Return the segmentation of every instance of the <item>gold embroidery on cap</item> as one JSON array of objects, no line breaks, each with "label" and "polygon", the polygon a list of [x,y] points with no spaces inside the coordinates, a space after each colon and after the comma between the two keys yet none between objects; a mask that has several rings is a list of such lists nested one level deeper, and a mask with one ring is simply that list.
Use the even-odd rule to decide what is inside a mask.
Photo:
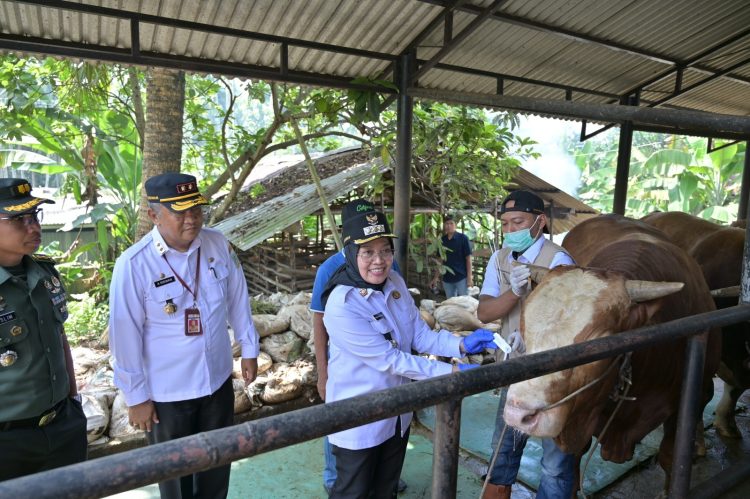
[{"label": "gold embroidery on cap", "polygon": [[39,198],[36,198],[24,203],[19,205],[9,206],[4,207],[4,210],[12,212],[19,211],[23,211],[33,207],[41,203],[43,200]]}]

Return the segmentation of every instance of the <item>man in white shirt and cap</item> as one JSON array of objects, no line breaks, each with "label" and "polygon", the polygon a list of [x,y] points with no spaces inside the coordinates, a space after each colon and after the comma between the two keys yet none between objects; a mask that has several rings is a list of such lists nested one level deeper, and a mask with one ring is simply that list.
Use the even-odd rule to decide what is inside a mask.
[{"label": "man in white shirt and cap", "polygon": [[[153,230],[121,255],[114,267],[110,292],[110,344],[114,360],[115,383],[125,397],[131,426],[147,431],[148,442],[152,444],[228,426],[233,423],[232,349],[227,324],[231,325],[237,342],[241,345],[241,372],[247,385],[256,378],[259,341],[252,320],[246,281],[237,257],[224,236],[216,230],[203,227],[204,209],[208,202],[199,192],[195,177],[178,173],[166,173],[148,179],[145,184]],[[227,497],[230,465],[159,483],[162,499],[221,498]]]}]

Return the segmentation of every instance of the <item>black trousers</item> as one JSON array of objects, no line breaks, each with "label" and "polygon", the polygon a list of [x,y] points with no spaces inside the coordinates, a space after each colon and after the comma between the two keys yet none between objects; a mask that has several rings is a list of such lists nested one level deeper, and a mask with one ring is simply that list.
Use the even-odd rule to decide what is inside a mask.
[{"label": "black trousers", "polygon": [[[217,391],[210,395],[190,400],[170,402],[154,402],[156,411],[160,422],[152,426],[152,431],[147,436],[150,444],[158,443],[232,425],[233,421],[234,397],[231,376]],[[230,464],[212,469],[159,483],[161,499],[221,499],[227,497],[229,484]]]},{"label": "black trousers", "polygon": [[11,479],[87,460],[87,450],[86,419],[80,402],[67,398],[63,403],[53,421],[44,427],[33,426],[0,431],[0,481]]},{"label": "black trousers", "polygon": [[333,444],[332,448],[336,461],[337,479],[329,497],[337,499],[391,499],[396,497],[399,479],[404,460],[410,429],[408,429],[403,437],[400,436],[400,424],[398,422],[395,435],[379,445],[371,448],[356,450],[344,449]]}]

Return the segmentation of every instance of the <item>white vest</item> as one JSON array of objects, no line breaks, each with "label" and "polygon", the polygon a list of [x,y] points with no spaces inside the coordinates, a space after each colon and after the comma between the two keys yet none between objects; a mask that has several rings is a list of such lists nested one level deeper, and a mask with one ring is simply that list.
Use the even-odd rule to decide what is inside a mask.
[{"label": "white vest", "polygon": [[[512,250],[506,247],[497,251],[496,262],[499,266],[498,277],[500,281],[500,285],[501,295],[511,289],[509,280],[509,276],[513,266],[508,257]],[[567,251],[560,246],[546,239],[545,239],[541,249],[535,260],[531,263],[538,266],[549,268],[555,256],[558,252],[562,252],[570,256]],[[522,306],[526,297],[521,297],[519,302],[509,313],[502,323],[502,336],[507,339],[510,334],[516,330],[520,330],[520,322]]]}]

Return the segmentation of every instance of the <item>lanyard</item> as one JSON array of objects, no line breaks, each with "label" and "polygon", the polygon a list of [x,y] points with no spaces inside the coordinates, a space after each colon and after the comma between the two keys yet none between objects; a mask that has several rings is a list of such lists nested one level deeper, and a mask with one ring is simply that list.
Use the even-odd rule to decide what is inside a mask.
[{"label": "lanyard", "polygon": [[[200,260],[201,248],[199,247],[197,251],[197,263],[196,270],[195,287],[195,291],[191,290],[190,288],[183,279],[174,269],[169,262],[165,253],[162,255],[170,269],[171,269],[177,279],[186,290],[189,291],[194,298],[194,302],[197,302],[197,296],[199,287],[200,267]],[[189,271],[189,264],[188,269]]]}]

